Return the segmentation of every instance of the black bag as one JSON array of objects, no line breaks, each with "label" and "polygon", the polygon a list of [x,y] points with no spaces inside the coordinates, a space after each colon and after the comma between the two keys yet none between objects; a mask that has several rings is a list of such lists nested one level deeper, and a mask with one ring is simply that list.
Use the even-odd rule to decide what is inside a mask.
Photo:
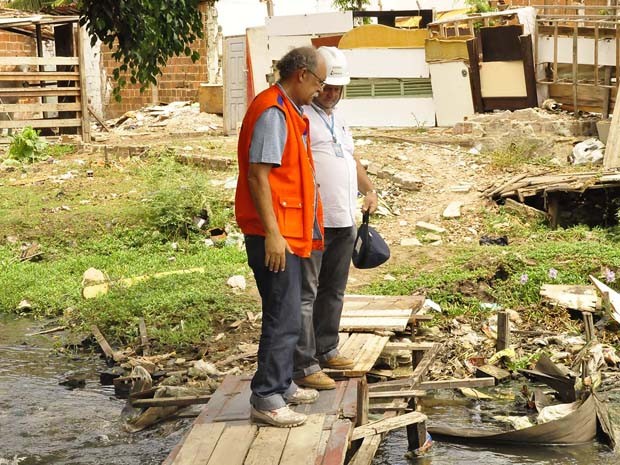
[{"label": "black bag", "polygon": [[388,246],[383,239],[375,229],[369,226],[369,212],[364,214],[362,223],[359,228],[355,242],[352,258],[353,263],[356,268],[365,269],[374,268],[382,264],[388,260],[390,256],[390,251]]}]

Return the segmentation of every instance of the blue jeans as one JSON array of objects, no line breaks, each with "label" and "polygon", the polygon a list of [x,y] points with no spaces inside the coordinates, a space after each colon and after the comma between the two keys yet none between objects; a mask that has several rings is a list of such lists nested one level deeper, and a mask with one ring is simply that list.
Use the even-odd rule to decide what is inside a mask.
[{"label": "blue jeans", "polygon": [[271,272],[265,265],[265,240],[263,236],[247,235],[245,240],[248,263],[253,272],[262,301],[262,329],[259,345],[257,370],[251,382],[251,392],[250,403],[259,410],[272,410],[286,406],[286,399],[296,391],[297,387],[292,380],[293,366],[293,356],[299,335],[301,324],[301,262],[306,259],[287,253],[285,271]]},{"label": "blue jeans", "polygon": [[356,233],[356,227],[352,226],[343,228],[325,228],[325,240],[324,251],[313,251],[310,259],[302,259],[302,276],[301,309],[302,328],[295,352],[293,378],[297,379],[321,371],[320,363],[338,355],[338,333],[344,298]]}]

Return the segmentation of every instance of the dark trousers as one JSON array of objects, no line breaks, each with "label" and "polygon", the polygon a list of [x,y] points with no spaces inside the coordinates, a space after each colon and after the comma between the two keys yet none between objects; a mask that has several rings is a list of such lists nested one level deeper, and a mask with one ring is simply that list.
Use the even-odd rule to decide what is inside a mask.
[{"label": "dark trousers", "polygon": [[295,379],[307,376],[321,370],[320,364],[338,355],[338,333],[344,298],[356,233],[355,226],[342,228],[324,228],[324,251],[313,251],[311,258],[302,260],[302,288],[301,295],[302,303],[301,310],[302,326],[298,343],[295,351],[293,376]]},{"label": "dark trousers", "polygon": [[287,253],[285,271],[271,272],[265,265],[265,238],[261,236],[245,236],[248,263],[253,272],[262,301],[262,330],[259,345],[257,370],[251,382],[252,395],[250,401],[255,408],[262,410],[271,410],[286,406],[285,399],[294,392],[298,387],[292,382],[293,364],[293,357],[301,326],[301,262],[303,258]]}]

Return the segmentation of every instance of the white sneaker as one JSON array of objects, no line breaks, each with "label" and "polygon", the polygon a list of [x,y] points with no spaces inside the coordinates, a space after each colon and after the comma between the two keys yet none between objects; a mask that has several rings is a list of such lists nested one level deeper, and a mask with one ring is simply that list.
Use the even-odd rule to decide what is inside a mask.
[{"label": "white sneaker", "polygon": [[277,427],[293,427],[301,425],[305,422],[307,418],[305,414],[295,412],[287,406],[272,410],[259,410],[253,407],[251,409],[251,420],[258,422],[263,423]]},{"label": "white sneaker", "polygon": [[310,404],[316,401],[319,396],[319,392],[315,389],[307,389],[298,387],[296,391],[290,396],[284,399],[289,404]]}]

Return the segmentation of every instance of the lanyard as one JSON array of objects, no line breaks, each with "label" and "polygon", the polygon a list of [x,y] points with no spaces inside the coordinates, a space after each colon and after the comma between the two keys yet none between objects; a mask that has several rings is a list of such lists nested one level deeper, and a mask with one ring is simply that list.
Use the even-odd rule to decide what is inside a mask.
[{"label": "lanyard", "polygon": [[330,132],[332,136],[333,143],[337,143],[337,140],[334,129],[334,117],[333,113],[327,116],[331,118],[331,125],[329,121],[322,116],[323,110],[318,107],[314,104],[312,104],[313,107],[327,128]]}]

